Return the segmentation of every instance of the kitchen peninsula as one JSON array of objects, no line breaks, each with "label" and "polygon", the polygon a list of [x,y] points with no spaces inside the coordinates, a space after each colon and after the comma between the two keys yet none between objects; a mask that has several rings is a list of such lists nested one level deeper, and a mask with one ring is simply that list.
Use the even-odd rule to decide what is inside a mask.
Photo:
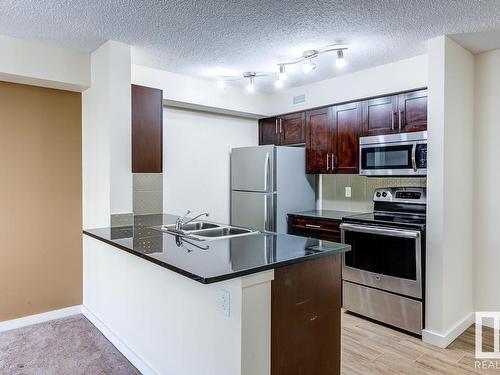
[{"label": "kitchen peninsula", "polygon": [[133,226],[84,230],[84,313],[129,359],[143,374],[156,373],[225,375],[340,374],[340,316],[341,254],[351,248],[347,245],[282,234],[256,232],[239,236],[200,241],[159,231],[155,227],[176,223],[177,215],[146,215],[135,217]]}]

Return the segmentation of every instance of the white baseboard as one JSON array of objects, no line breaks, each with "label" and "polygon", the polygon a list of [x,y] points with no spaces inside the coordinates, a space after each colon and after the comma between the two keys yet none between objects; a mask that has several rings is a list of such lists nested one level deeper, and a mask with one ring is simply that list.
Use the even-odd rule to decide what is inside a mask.
[{"label": "white baseboard", "polygon": [[124,342],[103,322],[85,306],[82,306],[81,311],[84,316],[96,327],[97,327],[102,334],[131,362],[143,375],[158,375],[158,373],[140,356],[136,353]]},{"label": "white baseboard", "polygon": [[475,317],[474,313],[470,313],[460,321],[453,327],[447,332],[444,335],[439,333],[428,330],[423,330],[422,335],[422,340],[425,342],[441,348],[445,348],[449,345],[475,322]]},{"label": "white baseboard", "polygon": [[0,332],[2,332],[10,330],[27,326],[44,322],[69,316],[80,314],[83,306],[79,305],[69,307],[38,314],[28,316],[11,320],[0,322]]}]

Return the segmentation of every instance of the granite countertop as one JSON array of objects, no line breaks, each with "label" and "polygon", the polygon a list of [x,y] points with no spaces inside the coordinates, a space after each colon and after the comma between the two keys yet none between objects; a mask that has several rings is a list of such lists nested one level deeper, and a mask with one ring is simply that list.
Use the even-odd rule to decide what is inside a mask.
[{"label": "granite countertop", "polygon": [[351,250],[349,245],[284,234],[266,233],[259,232],[255,234],[204,241],[189,239],[162,232],[152,228],[156,226],[175,223],[178,216],[170,215],[142,215],[134,217],[134,225],[121,227],[90,229],[82,231],[87,235],[110,245],[204,284],[212,283],[255,273],[321,257],[342,253]]},{"label": "granite countertop", "polygon": [[287,214],[291,215],[307,217],[322,219],[328,219],[341,221],[345,217],[362,214],[361,212],[344,211],[328,210],[310,210],[312,211],[292,212]]}]

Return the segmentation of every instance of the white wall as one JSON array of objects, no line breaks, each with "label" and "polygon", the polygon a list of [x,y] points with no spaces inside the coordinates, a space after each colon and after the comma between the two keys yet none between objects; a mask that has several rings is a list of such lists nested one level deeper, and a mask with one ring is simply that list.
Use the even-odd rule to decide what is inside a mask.
[{"label": "white wall", "polygon": [[[278,91],[271,96],[269,104],[272,114],[280,114],[337,103],[401,91],[419,88],[427,86],[427,54],[356,72],[282,91]],[[293,105],[293,95],[306,94],[307,102],[301,105]]]},{"label": "white wall", "polygon": [[475,306],[477,311],[500,311],[500,294],[497,289],[500,284],[500,237],[498,231],[499,225],[500,197],[498,193],[500,185],[500,174],[499,170],[500,160],[499,148],[500,144],[500,90],[500,49],[480,54],[475,56],[475,149],[474,159],[475,203],[474,217],[475,245]]},{"label": "white wall", "polygon": [[130,139],[131,135],[130,122],[131,111],[130,94],[130,46],[111,41],[106,43],[91,54],[92,73],[92,86],[83,93],[82,98],[83,156],[83,207],[84,217],[83,224],[85,228],[109,226],[111,213],[132,213],[132,195],[131,150]]},{"label": "white wall", "polygon": [[164,195],[163,204],[165,213],[183,214],[189,209],[195,214],[203,212],[209,212],[212,220],[229,223],[230,183],[230,150],[234,147],[253,146],[258,144],[257,120],[165,107],[163,116],[164,124]]},{"label": "white wall", "polygon": [[0,35],[0,80],[12,82],[81,92],[90,86],[90,54],[83,52],[56,47],[27,41],[2,35]]},{"label": "white wall", "polygon": [[473,55],[453,41],[444,36],[433,39],[429,42],[429,109],[428,174],[427,178],[428,190],[427,243],[426,329],[422,339],[440,346],[445,346],[472,323],[473,301],[473,259],[472,255],[473,237],[473,126],[474,119],[473,102],[474,85],[473,80]]},{"label": "white wall", "polygon": [[[202,284],[90,237],[84,235],[84,285],[83,312],[130,361],[144,374],[209,375],[270,375],[271,297],[271,282],[274,277],[274,270],[206,285]],[[229,317],[220,308],[220,289],[229,292]],[[192,256],[204,256],[195,251]]]},{"label": "white wall", "polygon": [[101,110],[107,112],[111,133],[110,139],[111,143],[110,210],[111,214],[129,213],[133,213],[133,179],[131,163],[131,55],[130,46],[122,43],[112,42],[108,42],[109,46],[109,55],[108,86],[109,100],[108,107]]},{"label": "white wall", "polygon": [[214,81],[210,81],[138,65],[132,65],[132,83],[162,89],[164,101],[169,105],[182,106],[187,105],[193,108],[208,110],[215,112],[230,113],[241,116],[262,117],[273,114],[272,108],[269,104],[269,95],[261,93],[248,93],[243,89],[236,87],[227,87],[223,90],[218,90]]}]

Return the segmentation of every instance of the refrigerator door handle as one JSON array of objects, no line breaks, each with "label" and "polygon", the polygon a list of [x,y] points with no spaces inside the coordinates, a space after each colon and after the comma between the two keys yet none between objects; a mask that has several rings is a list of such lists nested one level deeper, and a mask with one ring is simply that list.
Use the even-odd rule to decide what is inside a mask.
[{"label": "refrigerator door handle", "polygon": [[264,190],[267,192],[269,188],[270,182],[270,156],[269,151],[266,155],[265,159],[264,174],[265,185],[264,186]]},{"label": "refrigerator door handle", "polygon": [[269,219],[268,212],[268,204],[267,199],[268,201],[267,195],[264,200],[264,230],[267,231],[268,231],[268,217]]},{"label": "refrigerator door handle", "polygon": [[266,195],[265,200],[265,204],[264,208],[265,214],[265,223],[264,227],[266,231],[274,232],[275,231],[274,224],[274,206],[273,202],[275,197],[273,196],[275,195],[269,194],[271,195]]}]

